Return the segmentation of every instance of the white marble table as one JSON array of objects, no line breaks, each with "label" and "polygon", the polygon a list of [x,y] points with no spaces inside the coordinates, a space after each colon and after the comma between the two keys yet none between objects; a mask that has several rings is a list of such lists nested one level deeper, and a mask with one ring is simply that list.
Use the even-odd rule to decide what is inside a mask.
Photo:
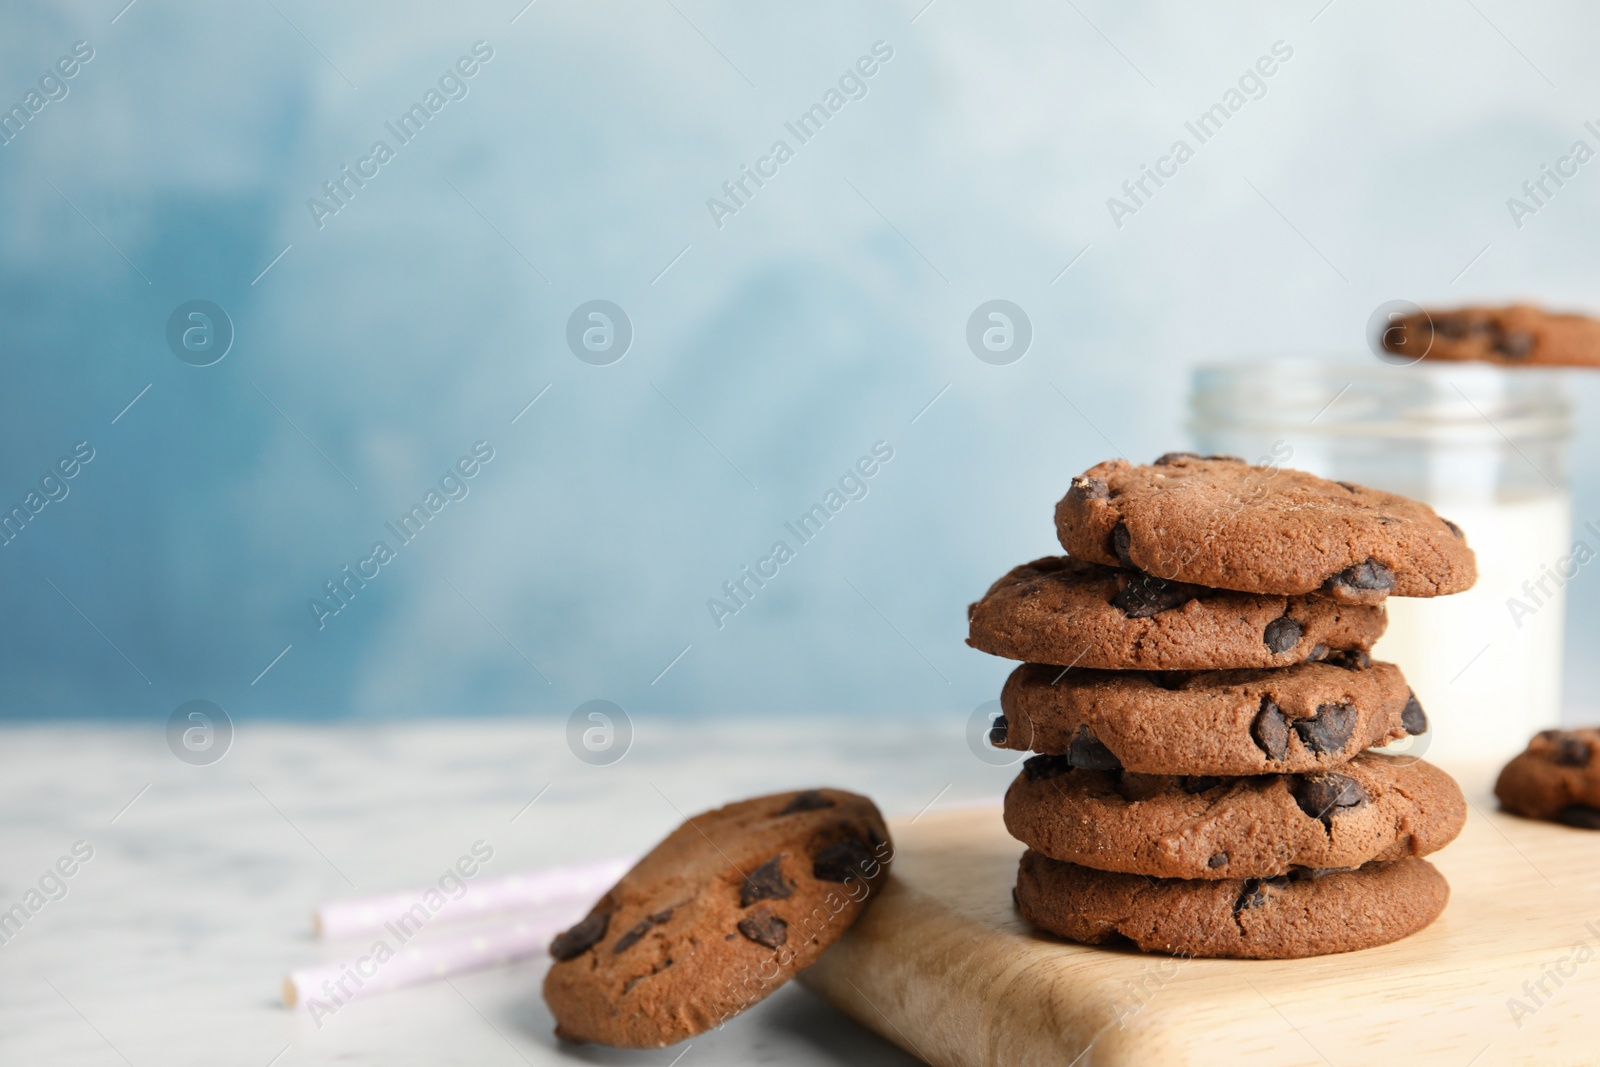
[{"label": "white marble table", "polygon": [[543,958],[350,1003],[319,1026],[279,1004],[279,980],[289,969],[350,955],[312,939],[307,916],[317,901],[427,884],[480,838],[496,850],[485,873],[504,873],[641,852],[691,813],[740,796],[826,783],[870,793],[891,816],[998,796],[1015,771],[986,765],[968,750],[960,721],[764,720],[754,713],[746,720],[639,721],[629,755],[611,766],[584,765],[567,748],[563,723],[500,720],[329,727],[240,723],[226,758],[210,766],[190,766],[173,757],[159,726],[7,727],[0,736],[0,910],[15,904],[76,841],[89,842],[94,854],[0,951],[0,1064],[294,1067],[304,1065],[637,1063],[730,1064],[910,1064],[914,1062],[795,985],[690,1047],[639,1053],[560,1045],[539,995]]}]

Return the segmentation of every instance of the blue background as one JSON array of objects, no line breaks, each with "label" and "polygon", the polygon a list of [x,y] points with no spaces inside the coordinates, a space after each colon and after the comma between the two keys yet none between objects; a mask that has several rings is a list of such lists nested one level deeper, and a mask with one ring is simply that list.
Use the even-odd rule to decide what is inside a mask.
[{"label": "blue background", "polygon": [[[95,55],[0,153],[0,503],[11,509],[81,440],[96,456],[0,555],[0,716],[165,718],[183,700],[213,699],[238,718],[567,713],[600,696],[639,714],[811,712],[964,714],[995,695],[1008,666],[965,648],[965,605],[1010,565],[1053,550],[1051,509],[1072,474],[1119,451],[1141,459],[1182,445],[1189,369],[1217,356],[1310,352],[1363,361],[1366,317],[1383,301],[1452,302],[1531,295],[1558,306],[1594,306],[1600,162],[1589,164],[1519,229],[1505,201],[1600,119],[1594,9],[1582,5],[1312,3],[1011,5],[938,0],[931,5],[509,2],[436,5],[110,1],[0,10],[0,105],[10,107],[82,39]],[[894,450],[867,488],[720,629],[706,606],[880,440]],[[1119,228],[1105,204],[1279,40],[1294,53],[1225,127]],[[478,441],[495,458],[320,631],[307,602],[357,560]],[[479,40],[493,57],[338,213],[317,222],[306,203],[376,140]],[[1023,307],[1035,333],[1026,357],[1008,367],[981,363],[964,341],[971,310],[996,297]],[[237,336],[224,360],[194,368],[167,348],[168,316],[194,298],[224,307]],[[635,337],[619,363],[590,366],[566,347],[568,315],[593,298],[625,308]],[[1581,715],[1600,676],[1592,574],[1571,585],[1567,700]],[[893,54],[807,144],[784,130],[880,40]],[[1592,420],[1600,389],[1575,374],[1581,426],[1572,468],[1579,519],[1600,516]],[[706,203],[782,137],[795,155],[720,227]]]}]

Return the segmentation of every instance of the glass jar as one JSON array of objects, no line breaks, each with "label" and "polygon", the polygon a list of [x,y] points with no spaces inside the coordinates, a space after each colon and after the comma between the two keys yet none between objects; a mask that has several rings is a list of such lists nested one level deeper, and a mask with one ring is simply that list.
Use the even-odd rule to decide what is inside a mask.
[{"label": "glass jar", "polygon": [[1472,591],[1433,599],[1389,598],[1389,628],[1372,652],[1399,665],[1430,716],[1429,758],[1447,762],[1505,760],[1522,749],[1533,732],[1560,724],[1565,584],[1600,545],[1574,545],[1565,456],[1572,407],[1558,373],[1474,364],[1389,366],[1366,359],[1360,363],[1337,363],[1298,358],[1200,367],[1194,376],[1190,428],[1200,452],[1234,454],[1258,463],[1277,456],[1279,465],[1422,499],[1462,528],[1476,553],[1479,577]]}]

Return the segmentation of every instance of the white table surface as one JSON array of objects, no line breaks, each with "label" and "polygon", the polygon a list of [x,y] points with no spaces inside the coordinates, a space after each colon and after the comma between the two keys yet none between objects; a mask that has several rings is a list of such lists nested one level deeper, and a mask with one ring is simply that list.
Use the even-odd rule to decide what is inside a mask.
[{"label": "white table surface", "polygon": [[228,755],[210,767],[184,765],[167,749],[162,725],[0,728],[0,910],[14,905],[52,863],[81,839],[95,854],[0,952],[0,1064],[291,1067],[307,1065],[673,1064],[805,1064],[903,1065],[915,1062],[795,985],[691,1046],[637,1053],[560,1044],[538,991],[546,964],[543,957],[351,1003],[318,1025],[279,1003],[279,980],[293,967],[348,958],[350,944],[320,944],[309,935],[309,912],[318,901],[426,885],[480,838],[496,850],[485,875],[640,853],[694,812],[745,796],[826,783],[870,794],[890,816],[998,797],[1016,769],[988,766],[970,753],[959,721],[768,719],[639,722],[628,756],[612,766],[586,766],[568,751],[563,723],[483,720],[330,727],[239,723]]}]

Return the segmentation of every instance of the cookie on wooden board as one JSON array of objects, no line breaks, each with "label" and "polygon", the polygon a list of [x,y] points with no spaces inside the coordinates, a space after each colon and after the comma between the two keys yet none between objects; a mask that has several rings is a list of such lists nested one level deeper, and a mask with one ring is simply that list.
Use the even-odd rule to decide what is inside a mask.
[{"label": "cookie on wooden board", "polygon": [[1120,459],[1101,463],[1076,479],[1055,510],[1058,537],[1071,556],[1140,570],[1164,580],[1246,592],[1291,595],[1318,592],[1344,603],[1376,604],[1389,595],[1427,597],[1459,593],[1476,582],[1476,559],[1460,528],[1440,517],[1426,504],[1398,495],[1283,468],[1250,465],[1236,458],[1170,453],[1139,467]]},{"label": "cookie on wooden board", "polygon": [[1600,727],[1567,730],[1546,730],[1534,736],[1525,751],[1511,760],[1498,777],[1494,792],[1507,810],[1529,817],[1552,820],[1583,828],[1600,829]]},{"label": "cookie on wooden board", "polygon": [[855,922],[884,880],[893,853],[888,831],[876,806],[866,797],[835,789],[815,789],[750,799],[694,816],[663,840],[598,901],[583,920],[554,939],[543,992],[562,1039],[637,1048],[662,1047],[702,1033],[762,999],[812,962]]},{"label": "cookie on wooden board", "polygon": [[1271,775],[1237,778],[1167,776],[1075,769],[1061,756],[1032,756],[1007,791],[1003,810],[1010,834],[1043,855],[1097,869],[1166,878],[1211,879],[1279,877],[1297,868],[1353,868],[1374,860],[1391,860],[1430,854],[1453,841],[1465,823],[1466,803],[1455,781],[1431,763],[1365,752],[1335,770],[1304,775]]},{"label": "cookie on wooden board", "polygon": [[1080,943],[1093,944],[1130,940],[1142,950],[1191,957],[1290,959],[1359,950],[1393,942],[1423,929],[1443,911],[1450,892],[1444,877],[1427,861],[1415,858],[1368,864],[1355,870],[1331,872],[1301,871],[1279,878],[1196,881],[1104,872],[1051,859],[1031,850],[1021,857],[1015,900],[1024,918],[1039,928]]},{"label": "cookie on wooden board", "polygon": [[981,600],[969,607],[969,645],[990,654],[1038,663],[1116,670],[1195,670],[1284,666],[1323,658],[1332,652],[1370,648],[1385,629],[1384,605],[1344,605],[1321,595],[1289,596],[1232,592],[1161,580],[1145,574],[1058,555],[1018,566],[994,583]]},{"label": "cookie on wooden board", "polygon": [[1600,321],[1584,315],[1549,312],[1526,303],[1506,306],[1471,306],[1453,309],[1430,309],[1393,319],[1380,337],[1385,350],[1415,360],[1478,361],[1513,366],[1600,366]]},{"label": "cookie on wooden board", "polygon": [[1138,773],[1236,776],[1334,769],[1364,750],[1427,731],[1427,717],[1396,665],[1372,661],[1366,652],[1330,653],[1325,660],[1282,668],[1217,671],[1106,671],[1038,664],[1020,665],[1009,677],[999,698],[1004,714],[994,722],[989,741],[997,747],[1070,757],[1074,765],[1092,769],[1124,769]]}]

